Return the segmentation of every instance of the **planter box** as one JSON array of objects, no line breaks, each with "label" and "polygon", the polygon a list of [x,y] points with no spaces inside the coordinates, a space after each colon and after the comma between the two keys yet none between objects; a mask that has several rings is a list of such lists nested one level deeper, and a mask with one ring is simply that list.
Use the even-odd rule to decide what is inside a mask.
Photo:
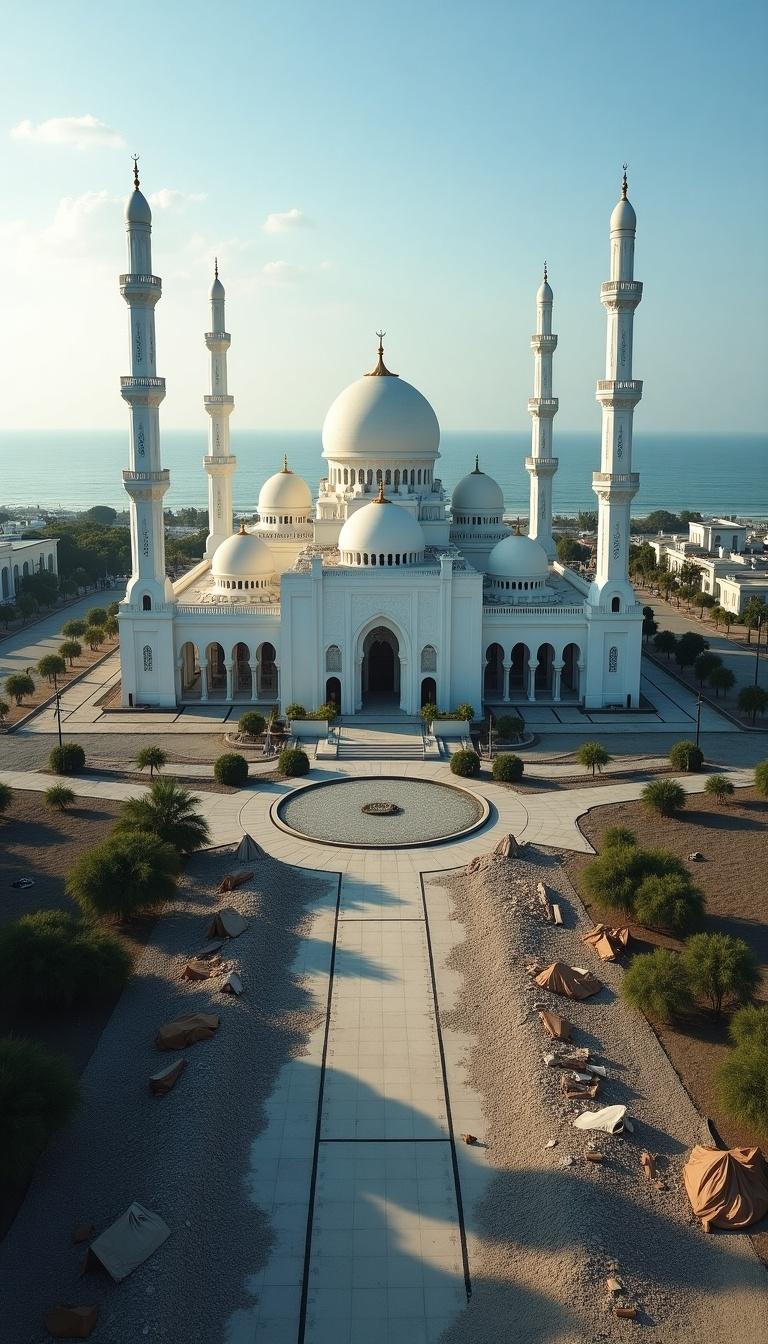
[{"label": "planter box", "polygon": [[294,719],[290,721],[290,733],[298,739],[316,739],[327,738],[329,730],[329,722],[325,720]]},{"label": "planter box", "polygon": [[470,736],[470,722],[464,719],[434,719],[431,730],[434,736],[449,739],[465,738]]}]

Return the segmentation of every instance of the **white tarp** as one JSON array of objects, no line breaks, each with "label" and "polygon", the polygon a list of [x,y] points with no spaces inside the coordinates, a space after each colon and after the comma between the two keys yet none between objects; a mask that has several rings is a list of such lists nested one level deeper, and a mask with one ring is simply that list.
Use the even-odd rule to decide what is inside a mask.
[{"label": "white tarp", "polygon": [[262,848],[248,833],[244,833],[236,851],[234,857],[241,862],[251,862],[255,860],[266,858],[266,853]]},{"label": "white tarp", "polygon": [[93,1256],[100,1262],[116,1282],[120,1282],[159,1248],[170,1235],[170,1229],[159,1216],[135,1201],[124,1214],[91,1243],[86,1262]]},{"label": "white tarp", "polygon": [[585,1130],[597,1130],[609,1134],[620,1133],[626,1127],[631,1128],[630,1123],[626,1121],[626,1106],[620,1105],[612,1105],[596,1111],[586,1111],[580,1115],[572,1122],[575,1127]]}]

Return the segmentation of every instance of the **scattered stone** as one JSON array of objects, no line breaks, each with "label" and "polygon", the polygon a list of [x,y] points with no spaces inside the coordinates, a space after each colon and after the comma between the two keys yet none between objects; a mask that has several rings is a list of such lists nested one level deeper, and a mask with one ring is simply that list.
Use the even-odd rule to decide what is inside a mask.
[{"label": "scattered stone", "polygon": [[468,1145],[475,1145],[478,1141],[477,1136],[469,1133],[462,1133],[461,1136],[462,1140]]},{"label": "scattered stone", "polygon": [[545,1149],[551,1149],[555,1148],[558,1144],[558,1139],[549,1139],[545,1145]]},{"label": "scattered stone", "polygon": [[698,851],[694,851],[688,855],[688,861],[694,862],[703,861],[704,857],[702,853]]},{"label": "scattered stone", "polygon": [[608,1292],[614,1294],[623,1293],[625,1289],[625,1285],[621,1279],[617,1277],[609,1277],[606,1282],[606,1287]]}]

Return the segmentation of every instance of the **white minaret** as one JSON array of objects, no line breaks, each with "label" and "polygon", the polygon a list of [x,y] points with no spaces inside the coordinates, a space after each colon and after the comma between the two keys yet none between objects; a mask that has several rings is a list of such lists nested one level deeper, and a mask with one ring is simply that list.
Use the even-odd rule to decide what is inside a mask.
[{"label": "white minaret", "polygon": [[208,452],[203,461],[209,479],[208,488],[209,534],[207,538],[205,554],[209,559],[221,543],[232,534],[232,480],[237,460],[230,452],[229,418],[234,407],[234,399],[227,391],[227,352],[231,343],[231,336],[226,332],[225,311],[225,291],[218,274],[218,263],[215,259],[214,280],[210,293],[211,309],[211,330],[205,334],[205,341],[210,354],[210,393],[204,397],[204,405],[210,417]]},{"label": "white minaret", "polygon": [[547,278],[547,268],[545,263],[543,281],[537,293],[537,310],[536,331],[531,340],[531,347],[534,352],[534,396],[528,400],[529,413],[532,417],[532,443],[531,456],[526,459],[526,467],[530,475],[530,500],[529,535],[540,543],[550,559],[554,558],[556,549],[552,534],[552,499],[553,477],[558,467],[558,459],[552,455],[553,420],[558,408],[558,399],[552,396],[552,361],[558,338],[552,331],[553,294]]},{"label": "white minaret", "polygon": [[155,610],[174,598],[172,585],[165,572],[163,498],[169,487],[169,472],[161,467],[159,428],[159,406],[165,396],[165,380],[157,376],[154,308],[161,296],[161,280],[152,274],[151,253],[151,210],[140,189],[136,157],[134,163],[134,188],[126,207],[129,272],[120,276],[120,290],[130,309],[130,375],[121,379],[121,394],[130,407],[130,469],[123,472],[123,484],[130,498],[132,572],[123,604],[147,611]]},{"label": "white minaret", "polygon": [[632,377],[634,311],[641,299],[643,286],[633,278],[636,214],[627,197],[627,181],[625,164],[621,197],[613,211],[610,222],[610,280],[601,286],[601,301],[607,311],[606,377],[597,383],[597,399],[602,407],[601,470],[593,474],[593,488],[598,498],[598,544],[596,574],[590,589],[589,600],[594,605],[616,611],[635,605],[636,599],[628,574],[630,530],[630,504],[639,487],[639,476],[631,470],[633,411],[642,395],[642,382]]}]

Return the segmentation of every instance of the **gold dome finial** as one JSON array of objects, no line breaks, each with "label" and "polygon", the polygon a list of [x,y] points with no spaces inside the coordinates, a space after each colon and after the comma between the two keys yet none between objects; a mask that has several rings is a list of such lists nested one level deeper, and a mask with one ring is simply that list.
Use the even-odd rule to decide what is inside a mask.
[{"label": "gold dome finial", "polygon": [[376,367],[364,376],[380,376],[397,377],[398,375],[393,373],[385,367],[384,360],[383,339],[386,334],[384,331],[377,331],[376,334],[379,339],[378,355],[378,359]]},{"label": "gold dome finial", "polygon": [[239,535],[245,535],[246,533],[245,528],[245,524],[244,519],[241,519],[240,524]]},{"label": "gold dome finial", "polygon": [[627,174],[627,163],[623,163],[622,193],[622,199],[627,200],[628,185]]},{"label": "gold dome finial", "polygon": [[385,497],[384,492],[384,482],[382,477],[379,486],[379,494],[374,502],[381,504],[389,502]]},{"label": "gold dome finial", "polygon": [[289,473],[287,454],[284,454],[283,462],[282,473],[286,474]]},{"label": "gold dome finial", "polygon": [[132,158],[134,166],[134,189],[139,191],[140,185],[138,167],[139,155],[133,155]]},{"label": "gold dome finial", "polygon": [[521,536],[522,534],[521,527],[520,516],[518,515],[516,523],[515,531],[514,536]]}]

